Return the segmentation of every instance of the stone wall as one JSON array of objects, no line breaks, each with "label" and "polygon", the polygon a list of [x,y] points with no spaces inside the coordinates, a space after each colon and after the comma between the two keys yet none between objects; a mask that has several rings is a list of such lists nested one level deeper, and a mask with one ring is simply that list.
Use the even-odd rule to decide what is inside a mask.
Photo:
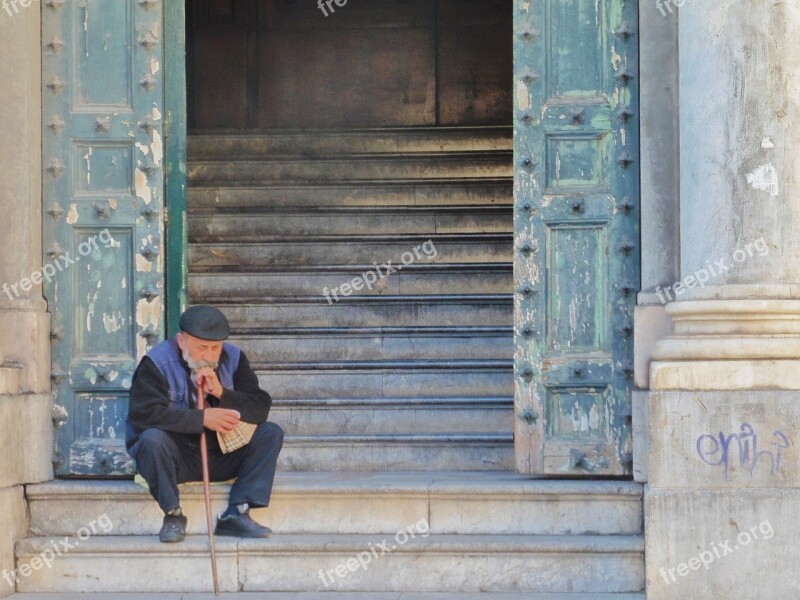
[{"label": "stone wall", "polygon": [[52,403],[50,392],[49,321],[40,286],[34,286],[26,291],[17,285],[18,294],[11,287],[41,268],[42,256],[41,227],[41,82],[40,3],[27,0],[0,9],[0,110],[0,284],[0,335],[0,453],[0,509],[3,525],[0,531],[0,597],[13,592],[14,544],[29,529],[23,484],[52,479],[52,457],[54,437],[51,417]]},{"label": "stone wall", "polygon": [[679,142],[672,158],[679,157],[679,271],[668,293],[662,289],[669,326],[637,324],[637,382],[651,391],[637,394],[640,403],[633,415],[646,441],[636,474],[647,481],[645,497],[647,600],[703,600],[720,597],[755,598],[797,598],[800,594],[800,576],[796,575],[800,474],[796,441],[800,418],[800,236],[796,225],[800,216],[800,163],[796,160],[800,131],[794,124],[800,111],[800,73],[793,55],[800,30],[800,16],[794,3],[778,3],[689,0],[665,0],[656,5],[674,7],[656,20],[677,29]]}]

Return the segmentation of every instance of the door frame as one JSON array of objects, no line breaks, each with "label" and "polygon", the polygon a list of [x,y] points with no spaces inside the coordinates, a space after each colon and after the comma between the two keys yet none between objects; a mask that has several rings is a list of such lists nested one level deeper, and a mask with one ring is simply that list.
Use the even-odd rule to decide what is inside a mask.
[{"label": "door frame", "polygon": [[164,53],[165,75],[164,100],[165,114],[164,118],[165,158],[165,285],[166,337],[174,336],[178,331],[179,319],[188,302],[188,233],[187,210],[187,101],[185,0],[165,0],[164,11]]}]

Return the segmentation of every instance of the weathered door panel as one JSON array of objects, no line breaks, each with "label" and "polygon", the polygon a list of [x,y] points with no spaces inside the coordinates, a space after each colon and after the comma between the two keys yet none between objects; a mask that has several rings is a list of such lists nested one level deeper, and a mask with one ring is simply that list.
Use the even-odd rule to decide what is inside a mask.
[{"label": "weathered door panel", "polygon": [[632,314],[639,283],[637,68],[637,8],[634,0],[545,0],[536,3],[515,1],[515,281],[515,371],[516,399],[515,440],[518,471],[552,475],[601,474],[619,475],[631,472],[630,394],[632,386]]},{"label": "weathered door panel", "polygon": [[163,176],[162,115],[163,111],[162,4],[155,0],[49,0],[43,3],[43,150],[44,254],[45,292],[52,318],[52,375],[56,404],[63,408],[54,463],[57,475],[123,475],[131,472],[131,464],[124,449],[124,421],[131,376],[140,357],[162,336],[163,326]]}]

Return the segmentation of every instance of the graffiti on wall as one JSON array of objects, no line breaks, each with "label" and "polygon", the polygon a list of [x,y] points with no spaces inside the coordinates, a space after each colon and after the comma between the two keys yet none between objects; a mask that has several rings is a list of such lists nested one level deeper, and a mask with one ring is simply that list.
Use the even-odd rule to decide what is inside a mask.
[{"label": "graffiti on wall", "polygon": [[777,429],[772,432],[771,440],[767,446],[759,448],[759,437],[752,425],[745,422],[740,427],[738,432],[734,432],[727,435],[722,431],[715,435],[703,434],[697,438],[696,447],[697,452],[703,462],[711,466],[720,467],[727,482],[730,466],[736,466],[747,469],[751,476],[756,472],[760,465],[768,465],[770,474],[774,475],[779,472],[781,464],[781,452],[790,446],[789,440],[785,434]]}]

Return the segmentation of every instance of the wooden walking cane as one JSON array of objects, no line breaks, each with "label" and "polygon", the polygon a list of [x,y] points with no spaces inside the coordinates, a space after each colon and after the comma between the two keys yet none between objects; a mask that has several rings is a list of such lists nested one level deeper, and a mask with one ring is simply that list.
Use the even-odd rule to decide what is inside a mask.
[{"label": "wooden walking cane", "polygon": [[[210,478],[208,462],[208,454],[206,433],[204,429],[200,439],[200,444],[204,494],[205,505],[209,542],[210,540],[212,572],[214,590],[216,597],[220,595],[216,556],[215,540],[212,519],[210,492]],[[205,401],[203,387],[204,381],[198,377],[197,388],[197,405],[200,410],[205,409]]]}]

